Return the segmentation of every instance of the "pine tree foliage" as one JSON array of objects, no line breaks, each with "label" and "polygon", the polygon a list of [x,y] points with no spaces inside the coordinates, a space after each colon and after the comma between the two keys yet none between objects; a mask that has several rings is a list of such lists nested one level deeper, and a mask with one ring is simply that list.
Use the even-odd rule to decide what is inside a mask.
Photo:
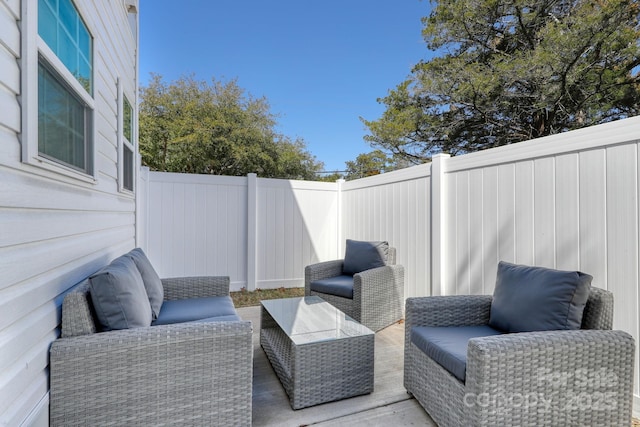
[{"label": "pine tree foliage", "polygon": [[640,27],[638,22],[640,0],[432,0],[432,13],[423,20],[423,35],[428,48],[438,53],[433,59],[417,63],[408,78],[380,100],[387,107],[381,118],[371,121],[363,120],[371,133],[365,137],[371,144],[415,163],[423,162],[438,152],[460,154],[513,143],[633,116],[640,114]]}]

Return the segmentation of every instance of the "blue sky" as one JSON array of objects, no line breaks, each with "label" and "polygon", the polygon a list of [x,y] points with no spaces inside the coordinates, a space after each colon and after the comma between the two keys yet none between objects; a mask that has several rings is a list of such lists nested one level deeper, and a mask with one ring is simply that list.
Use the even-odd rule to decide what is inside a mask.
[{"label": "blue sky", "polygon": [[278,114],[279,132],[293,138],[299,137],[304,140],[309,151],[325,164],[325,170],[344,170],[345,162],[374,149],[362,139],[367,132],[359,117],[371,120],[380,117],[385,108],[376,101],[408,76],[413,65],[430,55],[421,36],[421,16],[428,16],[430,4],[427,0],[214,0],[140,0],[140,79],[143,86],[148,83],[151,72],[161,74],[167,83],[193,73],[201,81],[237,79],[238,85],[255,97],[266,97],[270,104],[272,113]]}]

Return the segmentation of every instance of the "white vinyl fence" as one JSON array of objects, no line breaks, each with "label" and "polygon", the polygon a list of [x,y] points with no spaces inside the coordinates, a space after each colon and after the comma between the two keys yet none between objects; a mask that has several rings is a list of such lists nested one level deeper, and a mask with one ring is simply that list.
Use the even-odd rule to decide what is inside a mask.
[{"label": "white vinyl fence", "polygon": [[[343,183],[341,187],[342,211],[342,232],[343,240],[348,238],[357,240],[388,241],[397,251],[397,263],[405,266],[405,296],[430,295],[431,281],[431,252],[432,248],[431,231],[431,195],[432,189],[431,174],[432,164],[426,164],[395,172]],[[344,241],[341,241],[340,254],[344,253]]]},{"label": "white vinyl fence", "polygon": [[231,177],[150,172],[143,169],[139,185],[146,185],[147,189],[139,189],[139,194],[145,194],[148,200],[141,205],[143,230],[139,233],[142,237],[139,243],[144,249],[162,277],[198,275],[230,275],[233,290],[302,286],[304,281],[304,266],[321,260],[337,258],[338,208],[338,184],[266,179],[261,179],[252,174],[247,177]]},{"label": "white vinyl fence", "polygon": [[[615,296],[614,328],[628,331],[638,340],[640,329],[638,280],[640,273],[640,117],[616,122],[462,156],[436,155],[432,163],[350,182],[320,183],[255,178],[254,174],[239,178],[148,173],[148,206],[142,207],[143,245],[163,275],[228,274],[235,288],[302,286],[305,264],[343,257],[345,239],[386,240],[397,249],[398,263],[405,266],[405,296],[493,293],[498,260],[570,270],[578,269],[594,276],[593,285],[610,290]],[[640,374],[637,348],[635,406],[639,409],[638,380]]]}]

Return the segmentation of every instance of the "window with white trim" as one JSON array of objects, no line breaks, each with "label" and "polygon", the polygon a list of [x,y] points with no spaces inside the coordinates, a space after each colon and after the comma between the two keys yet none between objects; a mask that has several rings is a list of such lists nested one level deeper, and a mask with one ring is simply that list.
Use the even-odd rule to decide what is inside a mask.
[{"label": "window with white trim", "polygon": [[[23,161],[51,170],[86,179],[93,180],[94,172],[94,137],[93,120],[94,110],[93,87],[93,38],[75,3],[71,0],[39,0],[35,2],[23,1],[23,15],[26,19],[23,31],[23,115]],[[35,15],[33,8],[37,8],[37,20],[29,18]]]},{"label": "window with white trim", "polygon": [[132,106],[127,97],[124,93],[119,80],[118,95],[119,93],[120,116],[119,121],[120,125],[119,140],[120,140],[119,147],[120,154],[119,159],[119,174],[120,190],[134,192],[134,187],[135,173],[134,167],[135,163],[134,128],[134,111]]}]

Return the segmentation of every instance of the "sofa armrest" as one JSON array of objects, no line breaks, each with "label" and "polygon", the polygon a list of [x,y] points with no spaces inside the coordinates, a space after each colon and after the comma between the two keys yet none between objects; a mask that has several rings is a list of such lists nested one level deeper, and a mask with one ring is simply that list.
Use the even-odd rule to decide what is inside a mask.
[{"label": "sofa armrest", "polygon": [[89,288],[88,279],[73,289],[73,291],[65,295],[62,305],[61,336],[63,338],[96,333],[98,329],[95,318],[95,311],[89,293]]},{"label": "sofa armrest", "polygon": [[131,425],[142,420],[149,425],[193,424],[206,425],[251,425],[252,368],[252,326],[250,322],[202,322],[157,326],[107,332],[55,340],[50,349],[50,377],[51,425],[98,425],[109,423],[116,425]]},{"label": "sofa armrest", "polygon": [[313,264],[305,267],[305,295],[310,295],[310,283],[316,280],[339,276],[342,275],[343,261],[342,259]]},{"label": "sofa armrest", "polygon": [[628,333],[621,331],[586,330],[519,333],[470,339],[468,347],[466,382],[465,410],[471,411],[468,419],[486,419],[485,415],[493,411],[500,414],[502,420],[517,420],[527,419],[531,425],[544,425],[552,419],[556,425],[630,425],[633,398],[634,340]]},{"label": "sofa armrest", "polygon": [[187,277],[167,278],[161,279],[164,289],[164,300],[171,300],[220,296],[225,296],[229,295],[230,285],[230,280],[228,276],[200,276],[198,277]]}]

